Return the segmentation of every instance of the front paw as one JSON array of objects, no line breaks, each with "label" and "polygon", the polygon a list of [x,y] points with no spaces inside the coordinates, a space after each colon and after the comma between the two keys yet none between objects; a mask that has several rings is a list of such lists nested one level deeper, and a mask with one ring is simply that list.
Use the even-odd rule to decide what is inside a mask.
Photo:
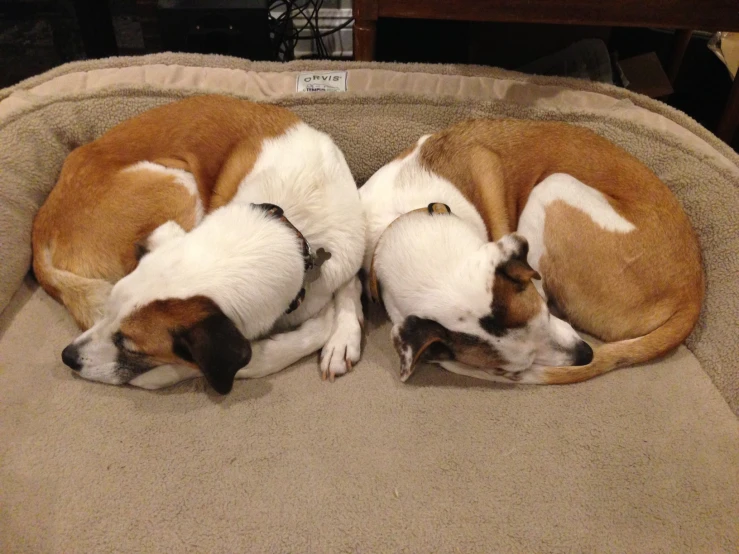
[{"label": "front paw", "polygon": [[322,349],[320,363],[322,380],[328,379],[333,382],[336,376],[346,374],[359,361],[361,352],[361,338],[362,334],[360,321],[353,316],[339,321],[332,335]]}]

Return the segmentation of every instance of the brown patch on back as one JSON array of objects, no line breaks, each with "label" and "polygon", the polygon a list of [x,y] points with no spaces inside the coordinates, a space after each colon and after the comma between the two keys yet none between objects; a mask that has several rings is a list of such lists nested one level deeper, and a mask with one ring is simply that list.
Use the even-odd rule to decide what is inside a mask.
[{"label": "brown patch on back", "polygon": [[[34,270],[42,284],[54,280],[46,277],[41,248],[51,247],[51,261],[54,268],[65,270],[89,278],[95,278],[115,282],[133,270],[137,266],[136,243],[143,240],[162,223],[172,220],[188,231],[195,226],[196,199],[171,176],[144,168],[136,170],[122,171],[107,177],[107,185],[117,192],[109,194],[88,190],[97,201],[91,206],[92,199],[79,197],[77,193],[60,198],[63,193],[54,189],[47,204],[51,208],[40,211],[34,223]],[[67,207],[68,215],[58,220],[55,212]],[[125,189],[126,194],[117,194]]]},{"label": "brown patch on back", "polygon": [[[68,281],[54,274],[57,268],[86,279],[98,279],[114,283],[136,267],[135,243],[144,238],[162,223],[172,219],[188,231],[194,224],[194,198],[171,178],[143,170],[132,172],[121,171],[141,161],[151,161],[172,168],[182,169],[193,174],[205,209],[221,206],[232,198],[240,181],[252,168],[264,140],[277,136],[300,121],[296,115],[283,108],[220,96],[200,96],[154,108],[120,124],[95,141],[73,151],[66,159],[57,183],[35,218],[32,238],[35,275],[44,289],[57,298],[76,298],[73,294],[65,295],[63,289]],[[51,264],[47,265],[45,251],[51,251]]]},{"label": "brown patch on back", "polygon": [[[682,243],[661,238],[666,234],[679,233],[681,229],[675,225],[662,229],[639,228],[629,233],[605,232],[583,212],[561,201],[551,203],[547,210],[544,232],[546,251],[540,262],[546,290],[565,317],[576,327],[607,341],[613,341],[639,337],[652,331],[668,320],[680,308],[694,303],[699,307],[702,300],[702,275],[699,250],[692,245],[689,237]],[[673,206],[651,206],[653,212],[672,209]],[[659,250],[647,248],[650,243],[662,245]],[[553,263],[553,260],[566,260],[566,263]]]},{"label": "brown patch on back", "polygon": [[[704,293],[704,279],[698,242],[687,217],[676,198],[651,170],[630,154],[602,137],[584,128],[557,122],[539,122],[503,119],[466,121],[435,134],[423,144],[420,157],[424,166],[453,183],[477,209],[486,223],[491,238],[496,240],[517,228],[519,218],[534,186],[553,173],[566,173],[602,193],[616,211],[636,226],[637,230],[625,235],[600,229],[586,214],[555,202],[548,210],[545,232],[547,253],[539,262],[546,289],[553,294],[556,304],[576,328],[608,341],[639,336],[664,324],[676,313],[691,313],[696,323]],[[673,337],[675,347],[684,337],[684,326]]]},{"label": "brown patch on back", "polygon": [[[534,186],[553,173],[567,173],[604,194],[619,213],[636,224],[631,212],[645,205],[656,205],[663,201],[674,204],[674,197],[664,184],[641,162],[617,146],[589,130],[577,126],[556,122],[539,122],[519,120],[481,120],[465,121],[435,134],[422,145],[420,157],[424,166],[452,182],[478,210],[488,226],[494,240],[516,229],[519,217]],[[505,226],[497,222],[503,210]]]},{"label": "brown patch on back", "polygon": [[204,296],[194,296],[186,299],[174,299],[156,300],[134,311],[121,322],[120,333],[135,346],[135,350],[160,363],[180,363],[196,368],[194,364],[175,355],[173,351],[173,333],[189,328],[220,310],[212,300]]},{"label": "brown patch on back", "polygon": [[261,151],[261,140],[245,138],[235,148],[231,155],[225,163],[219,176],[210,201],[210,211],[216,210],[230,202],[238,190],[240,182],[251,172]]}]

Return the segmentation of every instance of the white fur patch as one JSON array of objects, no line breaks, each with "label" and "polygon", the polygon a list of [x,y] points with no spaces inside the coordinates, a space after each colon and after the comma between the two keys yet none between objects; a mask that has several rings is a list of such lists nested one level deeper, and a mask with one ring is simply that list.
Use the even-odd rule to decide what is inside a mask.
[{"label": "white fur patch", "polygon": [[195,198],[196,204],[195,221],[197,225],[202,219],[204,214],[204,210],[196,181],[192,173],[176,168],[171,168],[155,163],[147,161],[141,161],[124,169],[124,171],[133,171],[144,170],[159,173],[173,177],[175,182],[185,188],[191,196]]},{"label": "white fur patch", "polygon": [[615,210],[602,193],[567,174],[557,173],[546,178],[534,188],[521,215],[517,232],[525,237],[529,243],[529,264],[538,272],[541,257],[544,253],[544,232],[547,207],[554,201],[562,201],[588,215],[603,231],[618,233],[629,233],[637,228]]},{"label": "white fur patch", "polygon": [[440,202],[449,206],[453,215],[462,220],[481,241],[487,240],[487,232],[484,222],[476,209],[452,183],[422,167],[419,160],[420,146],[432,135],[425,135],[419,139],[413,152],[404,158],[392,161],[381,168],[360,188],[360,196],[365,209],[365,215],[367,222],[364,268],[369,271],[373,253],[380,237],[388,226],[400,216],[416,209],[424,207],[433,202]]}]

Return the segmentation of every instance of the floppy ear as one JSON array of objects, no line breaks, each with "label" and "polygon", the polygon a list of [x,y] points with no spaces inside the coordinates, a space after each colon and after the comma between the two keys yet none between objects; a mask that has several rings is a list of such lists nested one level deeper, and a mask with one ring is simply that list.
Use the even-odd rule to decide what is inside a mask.
[{"label": "floppy ear", "polygon": [[436,361],[453,359],[453,354],[447,343],[448,339],[448,330],[437,322],[428,319],[424,319],[414,316],[409,316],[399,325],[394,325],[391,334],[395,348],[400,358],[400,379],[404,382],[412,375],[418,362],[425,360],[431,360]]},{"label": "floppy ear", "polygon": [[513,233],[503,238],[500,242],[506,241],[506,245],[502,249],[511,248],[512,250],[510,258],[500,266],[497,269],[514,281],[521,284],[527,284],[533,279],[541,279],[539,273],[532,268],[528,263],[527,258],[529,250],[529,245],[527,240],[523,236]]},{"label": "floppy ear", "polygon": [[528,284],[533,279],[541,279],[539,273],[532,268],[529,265],[525,258],[521,259],[512,258],[500,266],[498,269],[499,270],[512,280],[521,284]]},{"label": "floppy ear", "polygon": [[208,316],[194,325],[183,331],[177,331],[173,333],[173,350],[175,354],[186,360],[196,363],[212,387],[220,394],[226,394],[231,391],[236,373],[250,362],[251,354],[250,342],[240,332],[229,318],[220,311]]}]

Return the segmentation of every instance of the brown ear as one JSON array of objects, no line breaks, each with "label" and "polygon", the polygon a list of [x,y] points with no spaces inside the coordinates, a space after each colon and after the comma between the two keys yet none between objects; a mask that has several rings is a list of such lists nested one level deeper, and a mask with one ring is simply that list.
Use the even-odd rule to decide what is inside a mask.
[{"label": "brown ear", "polygon": [[522,284],[528,284],[533,279],[541,279],[539,273],[530,267],[525,257],[523,259],[517,258],[512,258],[499,267],[498,269],[513,281]]},{"label": "brown ear", "polygon": [[516,233],[513,233],[500,240],[508,239],[510,244],[511,238],[516,246],[513,250],[511,257],[504,263],[496,269],[514,281],[521,284],[528,284],[533,279],[541,279],[540,275],[528,264],[527,258],[529,250],[529,244],[525,237]]},{"label": "brown ear", "polygon": [[404,382],[412,375],[417,364],[423,360],[435,361],[452,359],[453,355],[447,343],[448,335],[448,330],[437,322],[428,319],[424,319],[414,316],[408,316],[401,325],[394,325],[391,334],[395,348],[400,358],[400,379]]},{"label": "brown ear", "polygon": [[250,362],[251,350],[250,342],[244,337],[227,316],[219,310],[185,330],[178,330],[173,332],[173,350],[175,354],[184,359],[196,363],[212,387],[220,394],[226,394],[231,391],[236,373]]}]

